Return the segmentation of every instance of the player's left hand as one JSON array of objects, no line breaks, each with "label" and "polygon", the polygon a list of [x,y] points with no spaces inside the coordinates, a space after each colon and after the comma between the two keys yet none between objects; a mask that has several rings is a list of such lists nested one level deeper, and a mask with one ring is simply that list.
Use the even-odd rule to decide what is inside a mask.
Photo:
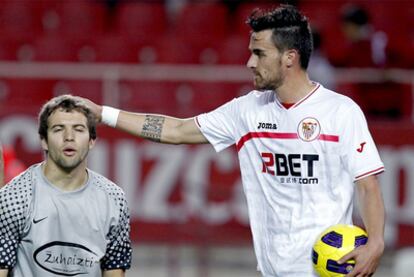
[{"label": "player's left hand", "polygon": [[349,260],[355,260],[355,266],[353,270],[344,277],[368,277],[372,276],[375,272],[379,264],[382,255],[384,250],[384,245],[380,243],[368,242],[368,244],[360,246],[341,258],[337,263],[341,264]]}]

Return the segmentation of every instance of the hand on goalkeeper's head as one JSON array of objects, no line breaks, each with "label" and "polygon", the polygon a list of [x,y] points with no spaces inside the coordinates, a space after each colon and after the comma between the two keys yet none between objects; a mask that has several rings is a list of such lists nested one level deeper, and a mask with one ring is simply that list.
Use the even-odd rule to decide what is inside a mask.
[{"label": "hand on goalkeeper's head", "polygon": [[75,96],[86,105],[95,116],[98,122],[101,122],[102,118],[101,116],[102,112],[102,106],[99,105],[86,98],[81,97],[77,96]]}]

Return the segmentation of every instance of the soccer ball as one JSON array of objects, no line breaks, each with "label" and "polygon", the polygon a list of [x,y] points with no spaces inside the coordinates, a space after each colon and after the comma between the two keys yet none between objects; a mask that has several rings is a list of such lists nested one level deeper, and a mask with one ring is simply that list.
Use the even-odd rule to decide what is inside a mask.
[{"label": "soccer ball", "polygon": [[344,276],[353,270],[355,264],[355,260],[349,260],[341,265],[337,263],[339,259],[350,252],[357,247],[366,244],[368,240],[367,233],[357,226],[351,225],[338,224],[330,227],[323,232],[318,238],[313,246],[312,259],[314,268],[317,274],[322,277],[337,277]]}]

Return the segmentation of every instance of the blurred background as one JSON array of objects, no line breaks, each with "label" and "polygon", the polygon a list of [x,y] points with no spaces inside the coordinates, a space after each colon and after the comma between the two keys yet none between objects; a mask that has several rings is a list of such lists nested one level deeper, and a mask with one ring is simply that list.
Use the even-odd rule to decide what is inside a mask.
[{"label": "blurred background", "polygon": [[[167,0],[163,1],[91,0],[0,0],[0,140],[5,148],[6,176],[8,180],[33,163],[43,159],[37,134],[37,114],[42,104],[53,96],[68,93],[87,97],[94,101],[127,110],[167,114],[180,117],[190,117],[210,110],[252,89],[252,77],[247,69],[249,30],[244,21],[255,7],[267,8],[283,3],[296,4],[310,20],[315,37],[315,50],[309,69],[311,78],[327,87],[351,97],[363,108],[387,170],[380,177],[387,211],[386,238],[387,249],[377,276],[413,276],[414,214],[414,97],[414,1],[405,0],[255,1],[220,0],[213,1]],[[122,186],[126,192],[131,210],[132,237],[134,244],[134,264],[127,276],[212,276],[257,276],[245,200],[242,190],[236,150],[231,148],[217,155],[211,146],[168,146],[144,141],[100,125],[98,144],[90,155],[89,166]]]}]

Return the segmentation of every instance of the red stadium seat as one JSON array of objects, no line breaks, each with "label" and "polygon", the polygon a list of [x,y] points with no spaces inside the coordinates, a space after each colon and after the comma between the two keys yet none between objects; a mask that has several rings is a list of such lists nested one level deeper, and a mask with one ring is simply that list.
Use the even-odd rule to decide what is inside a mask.
[{"label": "red stadium seat", "polygon": [[100,62],[105,62],[128,63],[138,63],[138,52],[126,38],[122,36],[114,35],[105,35],[97,38],[93,43],[93,47],[95,51],[95,61]]},{"label": "red stadium seat", "polygon": [[78,60],[76,48],[71,44],[71,40],[67,39],[62,36],[49,35],[49,36],[40,37],[36,39],[33,45],[33,61],[52,61],[56,62],[58,61],[73,62]]},{"label": "red stadium seat", "polygon": [[179,84],[175,82],[145,81],[122,81],[120,84],[120,107],[127,110],[151,112],[152,113],[172,113],[176,108],[176,90]]},{"label": "red stadium seat", "polygon": [[19,49],[23,43],[24,42],[20,41],[4,38],[0,38],[0,61],[3,60],[9,60],[7,61],[17,60],[18,54]]},{"label": "red stadium seat", "polygon": [[[55,14],[56,20],[56,25],[52,24],[48,27],[48,23],[45,23],[45,31],[61,34],[73,40],[89,38],[92,35],[98,35],[103,33],[105,26],[105,16],[106,14],[105,5],[102,3],[90,1],[62,1],[58,2],[52,2],[55,6],[47,10],[45,20],[48,20],[47,15]],[[49,17],[53,18],[55,17],[51,16]]]},{"label": "red stadium seat", "polygon": [[176,116],[183,117],[190,117],[213,109],[238,96],[246,93],[252,89],[250,83],[241,82],[239,83],[193,82],[147,81],[121,81],[120,86],[120,108],[128,110],[155,113],[165,113]]},{"label": "red stadium seat", "polygon": [[242,83],[232,83],[224,82],[226,83],[212,82],[187,82],[188,86],[190,87],[193,92],[192,102],[191,106],[194,108],[196,113],[206,112],[214,109],[220,106],[234,98],[246,93],[250,90],[250,83],[240,82]]},{"label": "red stadium seat", "polygon": [[341,12],[344,2],[340,1],[332,1],[317,0],[313,1],[301,1],[299,4],[299,8],[302,12],[309,20],[311,24],[312,28],[317,28],[322,34],[329,31],[334,30],[336,32],[340,31]]},{"label": "red stadium seat", "polygon": [[128,37],[128,39],[135,42],[150,41],[163,35],[167,27],[167,22],[165,10],[165,5],[158,3],[127,2],[121,3],[118,9],[116,24],[117,33]]},{"label": "red stadium seat", "polygon": [[103,88],[102,81],[98,80],[59,80],[54,82],[53,87],[53,95],[56,96],[64,94],[70,94],[85,97],[97,103],[104,103],[103,94]]},{"label": "red stadium seat", "polygon": [[228,27],[227,19],[228,14],[225,6],[220,4],[213,3],[187,3],[182,9],[177,16],[175,21],[173,33],[181,36],[185,36],[196,41],[208,42],[212,40],[222,39],[227,35]]},{"label": "red stadium seat", "polygon": [[42,2],[36,1],[21,1],[7,0],[5,1],[1,1],[0,16],[0,36],[5,37],[16,39],[30,39],[32,38],[41,32],[42,24],[41,25],[42,9]]},{"label": "red stadium seat", "polygon": [[376,5],[365,5],[365,6],[369,13],[371,21],[375,29],[384,31],[389,34],[394,33],[397,29],[400,36],[405,36],[402,34],[408,34],[414,24],[414,4],[410,1],[397,0],[393,1],[379,1],[374,4]]},{"label": "red stadium seat", "polygon": [[2,108],[21,107],[29,107],[36,106],[38,110],[44,103],[52,97],[52,93],[53,81],[49,80],[35,79],[14,79],[9,78],[5,79],[0,79],[1,95],[1,104]]},{"label": "red stadium seat", "polygon": [[172,36],[164,36],[157,40],[154,45],[154,48],[156,52],[156,63],[165,63],[169,64],[173,63],[184,64],[194,64],[200,62],[200,54],[202,50],[199,44],[194,43],[190,40],[183,38]]},{"label": "red stadium seat", "polygon": [[223,64],[246,64],[250,56],[250,52],[248,48],[249,42],[249,37],[242,35],[235,35],[227,38],[219,43],[217,47],[218,55],[218,63]]}]

